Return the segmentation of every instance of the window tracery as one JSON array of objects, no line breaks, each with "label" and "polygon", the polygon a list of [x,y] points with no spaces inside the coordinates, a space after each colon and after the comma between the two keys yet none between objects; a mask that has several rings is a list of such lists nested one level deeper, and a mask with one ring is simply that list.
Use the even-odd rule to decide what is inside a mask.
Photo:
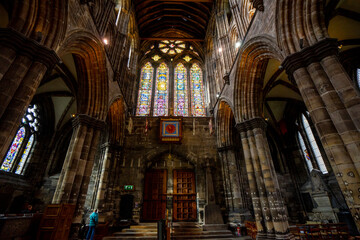
[{"label": "window tracery", "polygon": [[[141,70],[136,116],[166,116],[171,115],[188,117],[186,116],[202,117],[206,116],[204,88],[203,83],[203,75],[202,70],[197,59],[196,53],[193,46],[179,40],[163,40],[151,45],[150,50],[144,49],[145,57],[148,61]],[[160,64],[156,63],[161,59]],[[181,51],[176,50],[178,47]]]},{"label": "window tracery", "polygon": [[200,116],[205,116],[205,104],[203,92],[203,84],[202,73],[201,69],[198,64],[194,63],[191,68],[190,70],[191,84],[191,88],[192,94],[191,92],[192,100],[192,115],[195,116],[202,117]]},{"label": "window tracery", "polygon": [[174,75],[175,82],[175,86],[174,93],[175,91],[174,98],[174,115],[177,116],[188,116],[188,99],[187,92],[188,94],[187,88],[188,90],[187,83],[187,71],[185,67],[182,63],[180,63],[176,66],[175,71],[175,77]]},{"label": "window tracery", "polygon": [[29,160],[31,151],[35,145],[36,141],[36,137],[35,135],[39,133],[40,128],[39,111],[39,107],[35,104],[29,106],[23,118],[18,131],[15,136],[9,149],[2,163],[0,170],[7,172],[15,172],[15,174],[24,174],[26,164]]},{"label": "window tracery", "polygon": [[184,51],[186,46],[185,47],[185,43],[183,41],[175,40],[164,40],[160,42],[158,46],[161,52],[172,55],[177,54],[175,53],[180,53]]},{"label": "window tracery", "polygon": [[[307,142],[307,144],[305,142],[300,133],[299,131],[298,133],[298,137],[301,149],[302,149],[303,155],[305,159],[309,169],[310,172],[314,167],[311,160],[312,158],[316,160],[316,163],[320,171],[325,174],[328,173],[324,160],[321,154],[317,143],[306,116],[303,113],[301,116],[301,127],[303,128]],[[307,147],[308,143],[309,147]]]},{"label": "window tracery", "polygon": [[154,116],[167,116],[168,114],[168,97],[169,93],[168,89],[169,81],[169,70],[166,64],[162,62],[158,68],[157,67],[156,82],[155,98],[154,103]]},{"label": "window tracery", "polygon": [[152,92],[152,86],[153,72],[154,70],[150,62],[149,62],[145,64],[146,65],[142,68],[141,73],[140,84],[138,97],[137,116],[146,116],[150,114],[150,107]]}]

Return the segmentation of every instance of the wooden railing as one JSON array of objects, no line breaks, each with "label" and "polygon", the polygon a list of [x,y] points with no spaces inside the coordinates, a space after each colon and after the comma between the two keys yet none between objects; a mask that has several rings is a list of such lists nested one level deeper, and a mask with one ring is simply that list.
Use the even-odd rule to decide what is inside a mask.
[{"label": "wooden railing", "polygon": [[[348,227],[342,223],[337,224],[307,224],[292,226],[290,228],[290,232],[296,239],[300,240],[327,239],[333,240],[350,239],[355,239],[350,236]],[[247,235],[251,237],[254,240],[256,239],[257,231],[255,222],[245,221],[245,226],[247,231]]]}]

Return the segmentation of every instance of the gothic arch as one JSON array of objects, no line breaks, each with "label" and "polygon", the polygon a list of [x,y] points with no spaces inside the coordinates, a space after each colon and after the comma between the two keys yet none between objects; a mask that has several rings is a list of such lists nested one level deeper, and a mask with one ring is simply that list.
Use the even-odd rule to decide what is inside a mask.
[{"label": "gothic arch", "polygon": [[34,0],[25,1],[19,0],[15,0],[10,14],[11,18],[8,27],[20,32],[26,36],[37,41],[41,44],[49,48],[54,49],[58,46],[59,42],[64,38],[66,30],[67,22],[68,0],[63,0],[48,1]]},{"label": "gothic arch", "polygon": [[268,36],[265,35],[254,38],[244,44],[240,52],[240,56],[235,77],[234,98],[234,111],[235,118],[238,123],[243,121],[262,116],[261,108],[262,108],[261,96],[262,82],[262,71],[266,64],[265,60],[273,58],[281,61],[283,57],[276,44],[276,40]]},{"label": "gothic arch", "polygon": [[234,116],[233,111],[231,107],[226,101],[222,100],[219,105],[219,108],[217,112],[216,127],[217,135],[216,133],[217,139],[217,144],[218,148],[233,146],[233,128],[235,125]]},{"label": "gothic arch", "polygon": [[112,103],[109,109],[107,117],[107,122],[109,125],[109,142],[117,145],[122,146],[124,142],[125,134],[125,121],[126,109],[124,101],[125,100],[121,97],[117,97]]},{"label": "gothic arch", "polygon": [[74,59],[78,68],[79,90],[77,95],[78,103],[78,113],[85,114],[102,120],[106,119],[108,98],[108,82],[104,48],[100,41],[95,36],[90,33],[82,31],[74,31],[66,38],[58,52],[60,56],[70,53],[74,55]]},{"label": "gothic arch", "polygon": [[172,158],[176,158],[182,162],[187,162],[194,168],[196,167],[197,163],[196,159],[190,158],[188,157],[190,156],[185,156],[182,154],[181,153],[172,151],[170,154],[168,150],[166,150],[159,153],[153,154],[150,156],[153,158],[147,158],[146,162],[145,163],[145,168],[144,170],[151,168],[154,164],[158,163],[166,157],[166,155],[171,155]]},{"label": "gothic arch", "polygon": [[146,165],[146,166],[154,160],[158,158],[163,155],[170,154],[178,157],[183,160],[189,161],[190,164],[194,166],[196,166],[199,162],[199,160],[194,153],[192,156],[191,154],[187,154],[189,155],[185,156],[181,153],[177,151],[171,150],[171,152],[169,152],[169,149],[164,150],[159,152],[159,149],[154,150],[154,149],[149,151],[145,154],[144,155],[142,159]]},{"label": "gothic arch", "polygon": [[280,48],[284,51],[286,55],[289,55],[299,51],[305,47],[314,45],[317,42],[329,37],[326,29],[324,9],[324,0],[315,1],[309,0],[298,0],[294,1],[280,0],[277,3],[277,36]]}]

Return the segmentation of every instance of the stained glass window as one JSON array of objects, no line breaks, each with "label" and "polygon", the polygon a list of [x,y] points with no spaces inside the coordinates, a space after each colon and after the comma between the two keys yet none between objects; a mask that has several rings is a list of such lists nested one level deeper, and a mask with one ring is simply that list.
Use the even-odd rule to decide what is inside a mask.
[{"label": "stained glass window", "polygon": [[22,174],[23,169],[26,162],[27,162],[30,151],[32,148],[34,141],[34,134],[32,134],[27,143],[23,154],[20,160],[16,169],[16,174]]},{"label": "stained glass window", "polygon": [[191,86],[191,98],[192,102],[191,103],[192,111],[192,115],[195,116],[200,117],[205,116],[205,106],[203,90],[203,86],[202,71],[198,64],[194,63],[191,68],[190,70]]},{"label": "stained glass window", "polygon": [[360,68],[357,68],[357,80],[358,88],[360,88]]},{"label": "stained glass window", "polygon": [[302,114],[302,120],[303,126],[310,144],[312,150],[315,156],[315,158],[321,171],[324,173],[328,173],[324,161],[320,152],[312,131],[308,121],[304,114]]},{"label": "stained glass window", "polygon": [[21,127],[18,131],[15,137],[7,154],[3,163],[2,162],[1,170],[8,172],[11,171],[12,166],[15,160],[22,143],[25,137],[25,133],[26,133],[25,127]]},{"label": "stained glass window", "polygon": [[188,116],[188,105],[187,88],[188,90],[187,83],[187,73],[186,69],[182,63],[180,63],[176,66],[175,70],[174,79],[175,84],[174,85],[174,115],[177,116]]},{"label": "stained glass window", "polygon": [[144,66],[141,71],[141,75],[139,91],[138,102],[137,111],[136,115],[139,116],[146,116],[150,114],[150,110],[152,91],[153,69],[152,65],[148,62]]},{"label": "stained glass window", "polygon": [[154,100],[154,111],[153,115],[156,116],[167,116],[168,114],[168,109],[169,81],[169,70],[166,64],[165,63],[161,63],[159,67],[157,68],[156,79],[156,84]]},{"label": "stained glass window", "polygon": [[172,40],[163,40],[165,41],[161,41],[158,46],[160,50],[164,53],[171,54],[169,55],[174,55],[174,54],[183,52],[183,51],[185,48],[186,47],[184,42],[179,40],[176,41]]},{"label": "stained glass window", "polygon": [[313,167],[310,156],[306,148],[306,146],[302,137],[299,131],[298,133],[298,137],[301,149],[307,165],[310,172],[312,171]]}]

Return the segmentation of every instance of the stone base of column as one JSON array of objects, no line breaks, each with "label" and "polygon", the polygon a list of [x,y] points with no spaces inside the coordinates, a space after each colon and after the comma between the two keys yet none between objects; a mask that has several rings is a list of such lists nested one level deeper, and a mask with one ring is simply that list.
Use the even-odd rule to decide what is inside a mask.
[{"label": "stone base of column", "polygon": [[241,216],[240,213],[229,213],[228,220],[228,222],[233,223],[238,223],[242,222]]},{"label": "stone base of column", "polygon": [[285,234],[266,233],[258,233],[256,237],[257,240],[269,240],[273,239],[280,240],[286,240],[295,239],[293,235],[289,233]]},{"label": "stone base of column", "polygon": [[282,234],[277,233],[275,237],[277,237],[274,239],[279,239],[286,240],[295,239],[294,235],[290,233]]},{"label": "stone base of column", "polygon": [[275,239],[275,234],[273,238],[270,237],[269,239],[269,234],[265,233],[257,233],[256,238],[256,240],[262,240]]}]

